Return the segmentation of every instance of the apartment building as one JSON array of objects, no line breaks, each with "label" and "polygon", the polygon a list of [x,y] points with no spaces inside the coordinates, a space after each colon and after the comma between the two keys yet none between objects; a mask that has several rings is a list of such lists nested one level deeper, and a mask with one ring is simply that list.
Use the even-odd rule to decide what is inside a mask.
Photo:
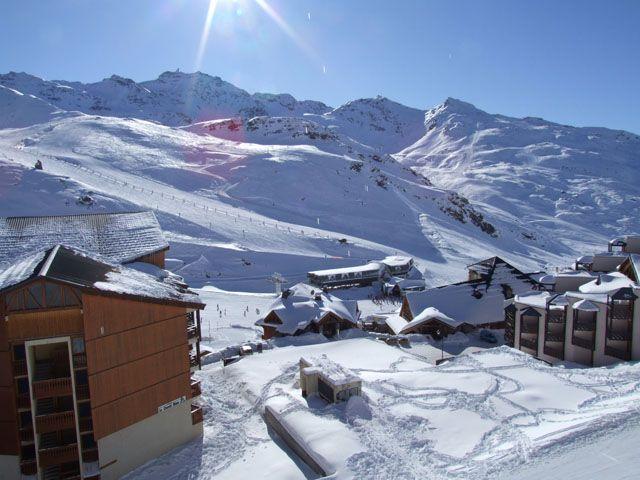
[{"label": "apartment building", "polygon": [[200,311],[204,306],[195,294],[170,277],[163,280],[74,247],[58,245],[18,258],[0,268],[0,478],[76,479],[115,479],[150,460],[202,434],[202,409],[196,404],[201,389],[191,376],[200,365]]}]

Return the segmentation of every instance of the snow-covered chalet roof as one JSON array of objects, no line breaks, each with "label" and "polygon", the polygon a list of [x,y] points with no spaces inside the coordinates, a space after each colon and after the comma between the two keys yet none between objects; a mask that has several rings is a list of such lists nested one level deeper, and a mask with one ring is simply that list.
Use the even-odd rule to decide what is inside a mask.
[{"label": "snow-covered chalet roof", "polygon": [[537,308],[546,309],[548,305],[550,309],[561,309],[570,303],[564,295],[560,295],[543,291],[531,291],[529,292],[525,292],[514,297],[514,302],[519,304]]},{"label": "snow-covered chalet roof", "polygon": [[412,261],[412,257],[402,256],[387,256],[380,262],[390,267],[398,267],[407,265]]},{"label": "snow-covered chalet roof", "polygon": [[611,272],[611,273],[599,275],[596,279],[579,287],[579,291],[582,293],[599,294],[611,294],[622,288],[626,288],[635,286],[635,283],[625,275],[619,272]]},{"label": "snow-covered chalet roof", "polygon": [[385,266],[380,262],[370,262],[366,264],[350,267],[321,270],[308,272],[310,275],[321,276],[338,275],[359,272],[364,272],[381,271]]},{"label": "snow-covered chalet roof", "polygon": [[0,263],[6,262],[29,253],[50,248],[58,244],[62,244],[93,252],[119,263],[124,263],[161,250],[167,249],[169,245],[163,236],[160,226],[154,213],[150,211],[141,212],[86,214],[53,216],[9,217],[0,217]]},{"label": "snow-covered chalet roof", "polygon": [[34,278],[45,278],[68,284],[83,290],[116,294],[132,297],[155,300],[171,303],[178,303],[198,307],[203,306],[197,294],[187,289],[175,276],[169,275],[165,276],[153,275],[114,263],[104,257],[72,247],[57,245],[52,248],[33,253],[12,262],[0,264],[0,292]]},{"label": "snow-covered chalet roof", "polygon": [[[327,314],[332,313],[342,319],[355,325],[357,321],[357,301],[344,300],[324,292],[320,289],[303,283],[299,283],[286,290],[269,308],[265,316],[257,321],[256,325],[262,326],[267,325],[275,328],[278,332],[290,335],[299,330],[303,330],[312,322],[320,322]],[[264,319],[274,312],[281,321],[281,324],[265,323]]]},{"label": "snow-covered chalet roof", "polygon": [[455,329],[462,325],[464,322],[452,319],[437,309],[432,307],[428,307],[411,321],[403,327],[400,333],[410,332],[415,327],[429,322],[435,320],[447,325],[452,328]]},{"label": "snow-covered chalet roof", "polygon": [[498,322],[504,320],[504,302],[510,294],[517,295],[531,290],[538,283],[516,268],[498,258],[494,257],[488,265],[483,280],[463,282],[430,289],[420,292],[408,292],[404,300],[408,305],[414,317],[429,307],[433,307],[448,316],[460,322],[476,325]]},{"label": "snow-covered chalet roof", "polygon": [[598,312],[599,310],[597,306],[589,300],[584,299],[577,302],[573,305],[573,309],[576,310],[586,311],[591,312]]}]

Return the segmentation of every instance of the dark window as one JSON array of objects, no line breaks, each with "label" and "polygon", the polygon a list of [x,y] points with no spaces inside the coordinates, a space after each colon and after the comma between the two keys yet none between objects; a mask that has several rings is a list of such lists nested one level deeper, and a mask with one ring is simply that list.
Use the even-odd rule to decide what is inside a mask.
[{"label": "dark window", "polygon": [[19,344],[21,345],[15,345],[13,346],[13,350],[14,360],[22,360],[26,359],[26,350],[24,344]]}]

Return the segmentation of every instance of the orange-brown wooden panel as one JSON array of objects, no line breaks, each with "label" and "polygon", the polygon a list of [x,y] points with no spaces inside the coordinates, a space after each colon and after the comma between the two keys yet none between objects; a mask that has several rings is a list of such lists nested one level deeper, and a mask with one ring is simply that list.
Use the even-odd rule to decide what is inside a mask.
[{"label": "orange-brown wooden panel", "polygon": [[137,258],[136,261],[140,262],[149,263],[159,267],[160,268],[165,268],[165,255],[166,251],[165,250],[157,252]]},{"label": "orange-brown wooden panel", "polygon": [[186,314],[186,308],[177,306],[104,296],[89,294],[84,293],[83,302],[85,322],[85,338],[89,340],[109,335],[145,325],[151,324],[169,318]]},{"label": "orange-brown wooden panel", "polygon": [[14,393],[13,387],[8,387],[0,387],[0,422],[16,422],[16,415]]},{"label": "orange-brown wooden panel", "polygon": [[8,316],[9,320],[6,322],[8,339],[15,340],[34,339],[61,336],[65,336],[73,334],[82,334],[83,328],[82,314],[80,309],[75,308],[71,309],[64,309],[36,311],[21,313],[12,313]]},{"label": "orange-brown wooden panel", "polygon": [[112,368],[173,347],[187,343],[186,320],[184,314],[180,314],[179,316],[129,330],[120,333],[91,340],[86,342],[86,348],[88,372],[91,375],[107,369]]},{"label": "orange-brown wooden panel", "polygon": [[8,387],[13,385],[13,373],[11,353],[8,351],[0,351],[0,387],[4,386]]},{"label": "orange-brown wooden panel", "polygon": [[185,373],[171,379],[105,405],[92,409],[92,414],[95,438],[99,439],[153,415],[158,413],[158,407],[183,396],[189,398],[190,393],[189,378],[189,373]]},{"label": "orange-brown wooden panel", "polygon": [[96,407],[133,393],[176,376],[181,373],[189,373],[188,345],[185,343],[169,350],[152,355],[90,376],[89,381],[92,405]]}]

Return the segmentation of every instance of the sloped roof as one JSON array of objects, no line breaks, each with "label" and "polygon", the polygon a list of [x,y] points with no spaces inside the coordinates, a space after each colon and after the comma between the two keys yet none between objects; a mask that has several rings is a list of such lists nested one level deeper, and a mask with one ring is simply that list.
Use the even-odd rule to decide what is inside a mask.
[{"label": "sloped roof", "polygon": [[31,252],[50,248],[58,244],[62,244],[94,252],[115,262],[122,263],[134,260],[139,257],[165,249],[169,246],[163,235],[155,214],[149,210],[141,212],[87,214],[52,216],[12,217],[0,217],[0,263],[6,262]]},{"label": "sloped roof", "polygon": [[405,299],[414,316],[429,307],[433,307],[446,315],[459,321],[473,325],[478,325],[501,321],[504,317],[504,303],[508,293],[517,295],[531,290],[537,283],[518,269],[497,257],[475,264],[485,268],[484,279],[453,284],[430,289],[420,292],[407,292]]},{"label": "sloped roof", "polygon": [[[272,304],[264,317],[257,321],[256,325],[262,326],[266,325],[276,328],[278,332],[285,334],[293,334],[299,330],[303,330],[312,322],[319,323],[327,314],[332,313],[340,318],[353,324],[357,323],[357,301],[343,300],[304,283],[299,283],[288,289]],[[279,324],[264,323],[264,319],[273,311],[283,323]]]},{"label": "sloped roof", "polygon": [[127,267],[113,263],[103,257],[72,247],[57,245],[52,248],[27,255],[11,263],[0,264],[0,292],[35,278],[45,278],[72,285],[81,289],[127,296],[195,306],[203,306],[197,295],[169,276],[164,279]]},{"label": "sloped roof", "polygon": [[409,332],[414,328],[420,325],[428,323],[435,320],[449,326],[454,329],[456,329],[465,323],[463,322],[455,320],[447,316],[437,309],[432,307],[428,307],[402,328],[401,333]]}]

